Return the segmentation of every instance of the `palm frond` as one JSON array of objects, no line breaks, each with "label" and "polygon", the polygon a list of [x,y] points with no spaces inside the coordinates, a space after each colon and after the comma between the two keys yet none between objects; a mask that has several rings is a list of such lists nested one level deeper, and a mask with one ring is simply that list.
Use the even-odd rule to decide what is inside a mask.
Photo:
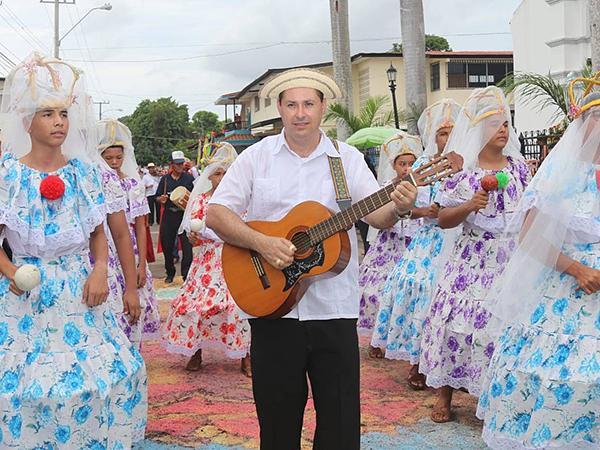
[{"label": "palm frond", "polygon": [[420,117],[422,113],[425,108],[417,105],[413,103],[408,105],[407,109],[402,111],[403,120],[406,124],[409,130],[417,130],[417,124]]},{"label": "palm frond", "polygon": [[516,92],[520,95],[525,104],[531,104],[537,107],[538,111],[548,108],[554,108],[558,109],[552,119],[561,119],[569,115],[568,103],[565,88],[551,77],[550,74],[544,75],[522,72],[515,72],[507,75],[504,79],[499,82],[497,86],[504,90],[505,94]]},{"label": "palm frond", "polygon": [[346,125],[352,134],[362,128],[358,118],[351,114],[349,110],[343,105],[339,103],[331,103],[328,108],[324,116],[324,121],[331,121],[335,122],[340,121]]}]

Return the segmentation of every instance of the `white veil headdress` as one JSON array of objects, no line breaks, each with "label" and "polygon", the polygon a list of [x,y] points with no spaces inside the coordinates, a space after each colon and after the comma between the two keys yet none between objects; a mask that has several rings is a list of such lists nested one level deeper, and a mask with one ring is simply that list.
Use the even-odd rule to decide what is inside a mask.
[{"label": "white veil headdress", "polygon": [[202,170],[198,177],[194,182],[194,187],[189,197],[182,221],[178,233],[190,232],[190,223],[195,207],[195,199],[200,195],[209,191],[212,187],[209,177],[219,168],[228,169],[237,157],[237,153],[234,147],[228,143],[211,143],[207,153],[203,155],[200,163]]},{"label": "white veil headdress", "polygon": [[109,147],[118,146],[122,146],[124,154],[123,163],[121,170],[127,177],[140,181],[137,162],[135,157],[131,131],[125,124],[115,119],[105,119],[97,122],[97,129],[98,143],[97,150],[100,155]]},{"label": "white veil headdress", "polygon": [[[381,147],[377,172],[377,179],[380,186],[383,186],[389,182],[397,176],[394,166],[395,161],[398,156],[409,154],[414,155],[416,160],[423,154],[423,148],[420,137],[409,134],[403,131],[398,131],[384,142]],[[367,236],[367,240],[370,244],[375,241],[380,230],[373,227],[369,227]]]},{"label": "white veil headdress", "polygon": [[516,221],[525,218],[521,232],[519,244],[504,272],[494,286],[491,297],[490,310],[496,323],[493,327],[498,333],[510,324],[529,324],[535,307],[548,289],[548,281],[556,269],[561,272],[567,268],[557,265],[561,250],[565,244],[600,242],[600,175],[600,92],[588,94],[594,84],[598,86],[600,81],[590,82],[580,108],[575,103],[571,109],[576,117],[568,127],[563,136],[546,158],[525,191],[517,209]]},{"label": "white veil headdress", "polygon": [[399,131],[384,142],[381,147],[377,173],[377,180],[382,186],[397,176],[394,166],[394,162],[398,156],[409,154],[414,155],[417,160],[423,152],[423,148],[420,137],[409,134],[403,131]]},{"label": "white veil headdress", "polygon": [[424,152],[424,156],[431,158],[438,153],[438,149],[436,141],[436,134],[439,129],[447,127],[454,127],[456,119],[462,106],[454,100],[449,98],[445,98],[426,108],[420,116],[417,124],[419,132],[425,148]]},{"label": "white veil headdress", "polygon": [[475,89],[465,102],[461,109],[446,146],[444,152],[455,151],[463,157],[463,170],[469,170],[478,167],[478,158],[481,151],[504,123],[508,122],[509,133],[508,140],[503,150],[503,154],[510,157],[514,160],[523,160],[520,150],[520,143],[512,124],[509,105],[503,91],[493,85],[486,88]]},{"label": "white veil headdress", "polygon": [[9,152],[19,159],[31,151],[31,140],[29,131],[33,117],[37,111],[49,108],[64,108],[68,111],[69,129],[61,151],[67,159],[75,158],[90,163],[96,162],[95,121],[90,97],[86,93],[81,71],[65,62],[54,58],[47,58],[34,51],[24,62],[15,67],[6,78],[0,111],[2,118],[2,153]]}]

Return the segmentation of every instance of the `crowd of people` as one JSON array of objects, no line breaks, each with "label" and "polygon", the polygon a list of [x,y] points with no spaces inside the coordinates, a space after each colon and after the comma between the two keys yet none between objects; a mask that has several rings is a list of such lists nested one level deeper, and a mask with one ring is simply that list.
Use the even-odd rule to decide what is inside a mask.
[{"label": "crowd of people", "polygon": [[[533,176],[520,152],[506,97],[497,87],[475,89],[462,106],[447,98],[426,108],[418,122],[419,137],[399,131],[381,146],[376,180],[358,149],[328,138],[320,128],[327,102],[341,97],[341,90],[329,76],[310,68],[281,72],[263,86],[261,96],[275,100],[285,129],[279,135],[268,137],[238,154],[230,144],[213,144],[193,172],[180,151],[172,151],[170,166],[137,168],[131,131],[118,120],[93,121],[81,71],[62,61],[34,54],[8,74],[0,111],[4,116],[0,170],[0,336],[0,448],[58,448],[127,449],[144,438],[148,405],[148,383],[142,351],[144,340],[160,338],[167,351],[187,356],[186,371],[202,369],[202,351],[211,348],[239,361],[242,374],[252,379],[262,449],[299,449],[309,382],[317,417],[314,449],[358,449],[360,445],[359,333],[370,336],[369,357],[408,360],[407,386],[416,391],[435,387],[437,398],[430,417],[439,424],[453,420],[452,395],[458,389],[480,398],[476,414],[483,422],[483,439],[491,448],[598,448],[600,444],[600,212],[598,194],[600,183],[600,84],[597,79],[581,80],[583,95],[571,95],[572,121],[562,138]],[[297,305],[281,318],[253,317],[239,309],[226,286],[221,258],[224,242],[252,250],[275,269],[286,270],[296,263],[296,247],[290,239],[262,234],[245,221],[276,221],[301,202],[313,200],[336,212],[382,189],[389,194],[389,202],[362,218],[371,226],[368,249],[360,265],[356,231],[349,231],[350,256],[341,274],[312,282]],[[181,250],[182,284],[162,325],[148,260],[153,248],[149,227],[157,223],[168,284],[176,277],[175,260]],[[463,163],[457,174],[432,184],[415,186],[413,175],[432,168],[448,152],[459,154]],[[170,193],[183,186],[187,191],[184,201],[172,201]],[[338,195],[345,186],[349,199]]]}]

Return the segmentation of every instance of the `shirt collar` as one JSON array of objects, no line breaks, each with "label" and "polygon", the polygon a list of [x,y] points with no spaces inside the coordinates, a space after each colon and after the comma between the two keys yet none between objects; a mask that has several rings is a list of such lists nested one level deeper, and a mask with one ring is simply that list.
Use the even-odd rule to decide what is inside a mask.
[{"label": "shirt collar", "polygon": [[[331,139],[320,129],[321,139],[318,146],[310,156],[310,158],[316,157],[325,152],[328,156],[339,157],[340,155],[336,149]],[[293,153],[293,152],[289,147],[286,141],[283,129],[278,136],[274,146],[272,149],[272,154],[274,155],[279,153],[284,148]]]}]

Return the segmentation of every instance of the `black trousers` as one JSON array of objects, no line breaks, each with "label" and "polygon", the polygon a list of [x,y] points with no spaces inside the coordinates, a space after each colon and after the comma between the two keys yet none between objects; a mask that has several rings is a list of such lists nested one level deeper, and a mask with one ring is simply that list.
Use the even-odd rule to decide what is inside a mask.
[{"label": "black trousers", "polygon": [[[171,278],[175,276],[176,270],[173,252],[178,230],[183,218],[183,211],[174,212],[166,208],[160,226],[160,234],[161,244],[165,261],[165,268],[167,277]],[[181,236],[182,247],[181,274],[184,279],[186,278],[192,261],[192,247],[185,233],[184,232]]]},{"label": "black trousers", "polygon": [[300,321],[293,319],[250,319],[251,331],[251,354],[253,392],[260,428],[260,450],[292,450],[300,448],[304,411],[308,396],[307,374],[310,382],[316,413],[316,427],[313,448],[321,450],[359,450],[360,443],[359,351],[355,319]]},{"label": "black trousers", "polygon": [[161,205],[156,200],[156,196],[147,196],[147,200],[150,212],[149,217],[149,224],[152,225],[155,223],[160,223],[160,211]]}]

